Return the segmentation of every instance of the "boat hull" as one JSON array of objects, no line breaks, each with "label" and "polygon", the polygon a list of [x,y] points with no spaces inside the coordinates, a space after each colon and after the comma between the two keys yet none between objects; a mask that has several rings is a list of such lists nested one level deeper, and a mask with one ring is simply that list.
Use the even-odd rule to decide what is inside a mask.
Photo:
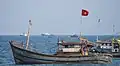
[{"label": "boat hull", "polygon": [[108,55],[104,56],[105,55],[101,55],[87,56],[64,56],[50,55],[39,53],[24,49],[24,48],[17,46],[19,45],[15,43],[17,42],[10,42],[10,43],[12,50],[14,58],[16,64],[49,64],[53,63],[51,64],[56,63],[58,64],[59,63],[71,64],[72,63],[92,63],[96,64],[101,63],[111,63],[112,57]]},{"label": "boat hull", "polygon": [[112,53],[114,59],[115,58],[120,58],[120,52],[116,53]]}]

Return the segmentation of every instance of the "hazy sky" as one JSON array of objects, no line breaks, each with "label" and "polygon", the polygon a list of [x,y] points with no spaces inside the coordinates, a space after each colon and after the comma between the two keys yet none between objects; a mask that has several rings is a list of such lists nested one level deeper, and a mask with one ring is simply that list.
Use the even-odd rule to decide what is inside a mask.
[{"label": "hazy sky", "polygon": [[[74,33],[78,34],[81,32],[88,35],[88,34],[92,35],[97,34],[113,34],[112,27],[114,23],[115,27],[115,32],[120,32],[120,0],[0,0],[0,34],[20,34],[27,31],[28,25],[28,20],[31,19],[32,21],[32,25],[31,34],[35,35],[36,34],[38,35],[42,33],[62,34],[74,34]],[[89,11],[89,15],[87,17],[83,17],[82,20],[82,25],[81,22],[81,11],[82,9],[86,9]],[[98,24],[98,19],[102,19],[101,20]]]}]

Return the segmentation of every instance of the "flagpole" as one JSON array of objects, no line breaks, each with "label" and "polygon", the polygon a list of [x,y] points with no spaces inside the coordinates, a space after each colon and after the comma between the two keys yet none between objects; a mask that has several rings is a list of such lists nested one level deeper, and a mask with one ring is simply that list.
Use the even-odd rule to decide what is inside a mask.
[{"label": "flagpole", "polygon": [[[81,23],[82,25],[82,21],[83,17],[82,16],[88,16],[88,12],[89,13],[87,10],[83,9],[82,8],[81,16]],[[81,32],[79,33],[81,34]],[[79,36],[81,37],[81,35]]]},{"label": "flagpole", "polygon": [[[97,21],[98,25],[98,31],[97,34],[99,31],[99,25],[100,19],[99,17]],[[99,35],[97,35],[97,38],[96,40],[98,43],[99,39]]]},{"label": "flagpole", "polygon": [[81,25],[82,23],[82,14],[81,16]]},{"label": "flagpole", "polygon": [[115,31],[115,25],[113,23],[113,35]]},{"label": "flagpole", "polygon": [[[82,27],[82,11],[80,15],[81,15],[80,19],[80,23]],[[80,37],[78,38],[81,38],[82,34],[81,30],[80,32]]]}]

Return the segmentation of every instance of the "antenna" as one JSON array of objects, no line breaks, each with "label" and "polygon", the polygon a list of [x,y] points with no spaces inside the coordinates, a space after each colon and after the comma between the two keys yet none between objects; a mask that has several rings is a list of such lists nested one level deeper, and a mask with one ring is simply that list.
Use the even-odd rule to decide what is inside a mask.
[{"label": "antenna", "polygon": [[80,32],[80,35],[79,40],[81,41],[82,36],[82,32]]},{"label": "antenna", "polygon": [[113,38],[115,38],[114,33],[115,35],[115,25],[113,23]]},{"label": "antenna", "polygon": [[113,35],[115,31],[115,25],[113,23]]}]

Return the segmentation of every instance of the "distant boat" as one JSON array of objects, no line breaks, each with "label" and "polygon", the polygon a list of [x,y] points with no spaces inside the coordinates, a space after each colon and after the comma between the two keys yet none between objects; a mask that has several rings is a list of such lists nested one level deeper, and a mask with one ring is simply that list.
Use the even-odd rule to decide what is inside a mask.
[{"label": "distant boat", "polygon": [[41,36],[48,36],[52,34],[46,33],[42,33]]},{"label": "distant boat", "polygon": [[78,35],[74,34],[72,35],[69,36],[71,37],[78,37]]},{"label": "distant boat", "polygon": [[26,33],[22,33],[22,34],[19,35],[21,36],[27,36],[27,34]]}]

